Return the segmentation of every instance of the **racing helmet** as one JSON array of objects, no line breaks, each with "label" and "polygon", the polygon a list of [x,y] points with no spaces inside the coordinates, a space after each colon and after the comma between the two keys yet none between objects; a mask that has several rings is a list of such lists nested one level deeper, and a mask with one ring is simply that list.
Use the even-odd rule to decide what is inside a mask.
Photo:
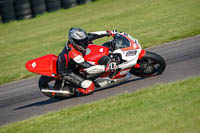
[{"label": "racing helmet", "polygon": [[73,47],[81,52],[85,52],[85,51],[88,46],[88,42],[89,44],[88,40],[88,36],[85,30],[84,30],[80,28],[71,28],[69,31],[69,41],[73,46]]}]

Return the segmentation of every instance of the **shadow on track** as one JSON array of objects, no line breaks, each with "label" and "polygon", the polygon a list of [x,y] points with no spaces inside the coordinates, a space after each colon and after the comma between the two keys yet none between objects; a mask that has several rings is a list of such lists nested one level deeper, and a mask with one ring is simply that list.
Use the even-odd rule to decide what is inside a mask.
[{"label": "shadow on track", "polygon": [[[28,108],[35,106],[43,106],[49,104],[51,104],[57,102],[62,101],[62,100],[56,99],[49,98],[51,99],[41,101],[34,103],[26,105],[13,109],[14,110],[18,110]],[[126,84],[130,82],[134,82],[139,80],[143,80],[145,78],[133,78],[135,79],[128,80],[118,84],[114,85],[113,85],[109,87],[101,88],[94,91],[96,92],[101,91],[115,87],[120,86],[124,84]],[[85,95],[81,94],[77,94],[76,96],[64,99],[62,99],[65,100],[75,98],[87,96],[91,95],[93,94]]]},{"label": "shadow on track", "polygon": [[115,87],[120,86],[124,84],[126,84],[130,82],[133,82],[145,79],[141,77],[138,77],[136,78],[122,82],[118,84],[107,87],[98,89],[94,91],[96,92],[108,89]]},{"label": "shadow on track", "polygon": [[13,109],[14,110],[18,110],[31,107],[36,106],[41,106],[53,103],[58,102],[61,100],[53,99],[47,99],[49,100],[45,100],[38,102],[34,103],[23,106]]}]

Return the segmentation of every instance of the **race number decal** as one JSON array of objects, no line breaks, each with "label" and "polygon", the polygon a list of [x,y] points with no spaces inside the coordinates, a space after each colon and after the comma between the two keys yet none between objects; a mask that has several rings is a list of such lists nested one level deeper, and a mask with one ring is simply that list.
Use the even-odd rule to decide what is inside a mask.
[{"label": "race number decal", "polygon": [[136,50],[131,50],[133,51],[128,51],[126,54],[127,58],[129,56],[134,56],[138,53],[137,52]]}]

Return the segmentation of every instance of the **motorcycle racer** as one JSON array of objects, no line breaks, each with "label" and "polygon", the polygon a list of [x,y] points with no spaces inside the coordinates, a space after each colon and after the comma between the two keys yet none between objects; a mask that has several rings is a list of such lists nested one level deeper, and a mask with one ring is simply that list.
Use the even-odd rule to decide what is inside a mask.
[{"label": "motorcycle racer", "polygon": [[86,31],[80,28],[71,28],[69,31],[68,39],[69,38],[68,42],[66,42],[65,46],[60,54],[59,54],[57,62],[58,72],[64,80],[66,80],[74,84],[79,87],[78,90],[83,94],[89,94],[93,92],[95,87],[94,83],[90,80],[84,78],[77,73],[77,70],[80,68],[84,69],[87,73],[92,74],[103,72],[109,70],[111,66],[114,67],[112,65],[108,65],[106,68],[104,65],[93,65],[86,61],[85,61],[83,57],[85,54],[88,44],[92,42],[93,40],[107,36],[107,37],[112,36],[114,37],[117,32],[115,31],[117,30],[109,31],[111,30],[92,32],[86,33]]},{"label": "motorcycle racer", "polygon": [[[124,32],[109,31],[100,31],[87,33],[83,30],[79,28],[73,28],[69,30],[69,39],[59,56],[52,54],[45,55],[31,60],[26,63],[26,69],[31,72],[41,75],[38,84],[40,91],[45,95],[51,98],[58,99],[64,99],[69,98],[81,93],[86,94],[91,94],[94,90],[94,88],[101,89],[113,86],[128,80],[131,76],[131,74],[137,76],[145,78],[154,76],[162,74],[166,67],[166,63],[162,56],[153,52],[149,52],[142,48],[137,39],[128,34]],[[113,39],[104,43],[101,45],[96,45],[88,41],[91,41],[106,36],[113,36]]]}]

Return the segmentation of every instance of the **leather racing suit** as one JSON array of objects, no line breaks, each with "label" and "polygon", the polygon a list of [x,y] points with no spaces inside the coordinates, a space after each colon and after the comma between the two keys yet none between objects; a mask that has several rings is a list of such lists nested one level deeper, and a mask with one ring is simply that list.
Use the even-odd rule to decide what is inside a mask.
[{"label": "leather racing suit", "polygon": [[[94,66],[89,63],[86,61],[85,61],[83,57],[84,55],[72,46],[69,41],[68,41],[60,54],[59,54],[57,62],[57,70],[58,72],[64,80],[66,80],[72,83],[78,87],[79,87],[78,90],[83,94],[89,94],[93,92],[95,87],[94,83],[90,80],[84,78],[79,74],[78,74],[77,70],[81,69],[80,68],[84,69],[88,68],[97,67],[105,70],[105,66],[101,65]],[[88,33],[88,41],[91,42],[96,39],[101,38],[107,36],[114,36],[113,32],[109,31],[98,31],[96,32],[92,32]]]}]

